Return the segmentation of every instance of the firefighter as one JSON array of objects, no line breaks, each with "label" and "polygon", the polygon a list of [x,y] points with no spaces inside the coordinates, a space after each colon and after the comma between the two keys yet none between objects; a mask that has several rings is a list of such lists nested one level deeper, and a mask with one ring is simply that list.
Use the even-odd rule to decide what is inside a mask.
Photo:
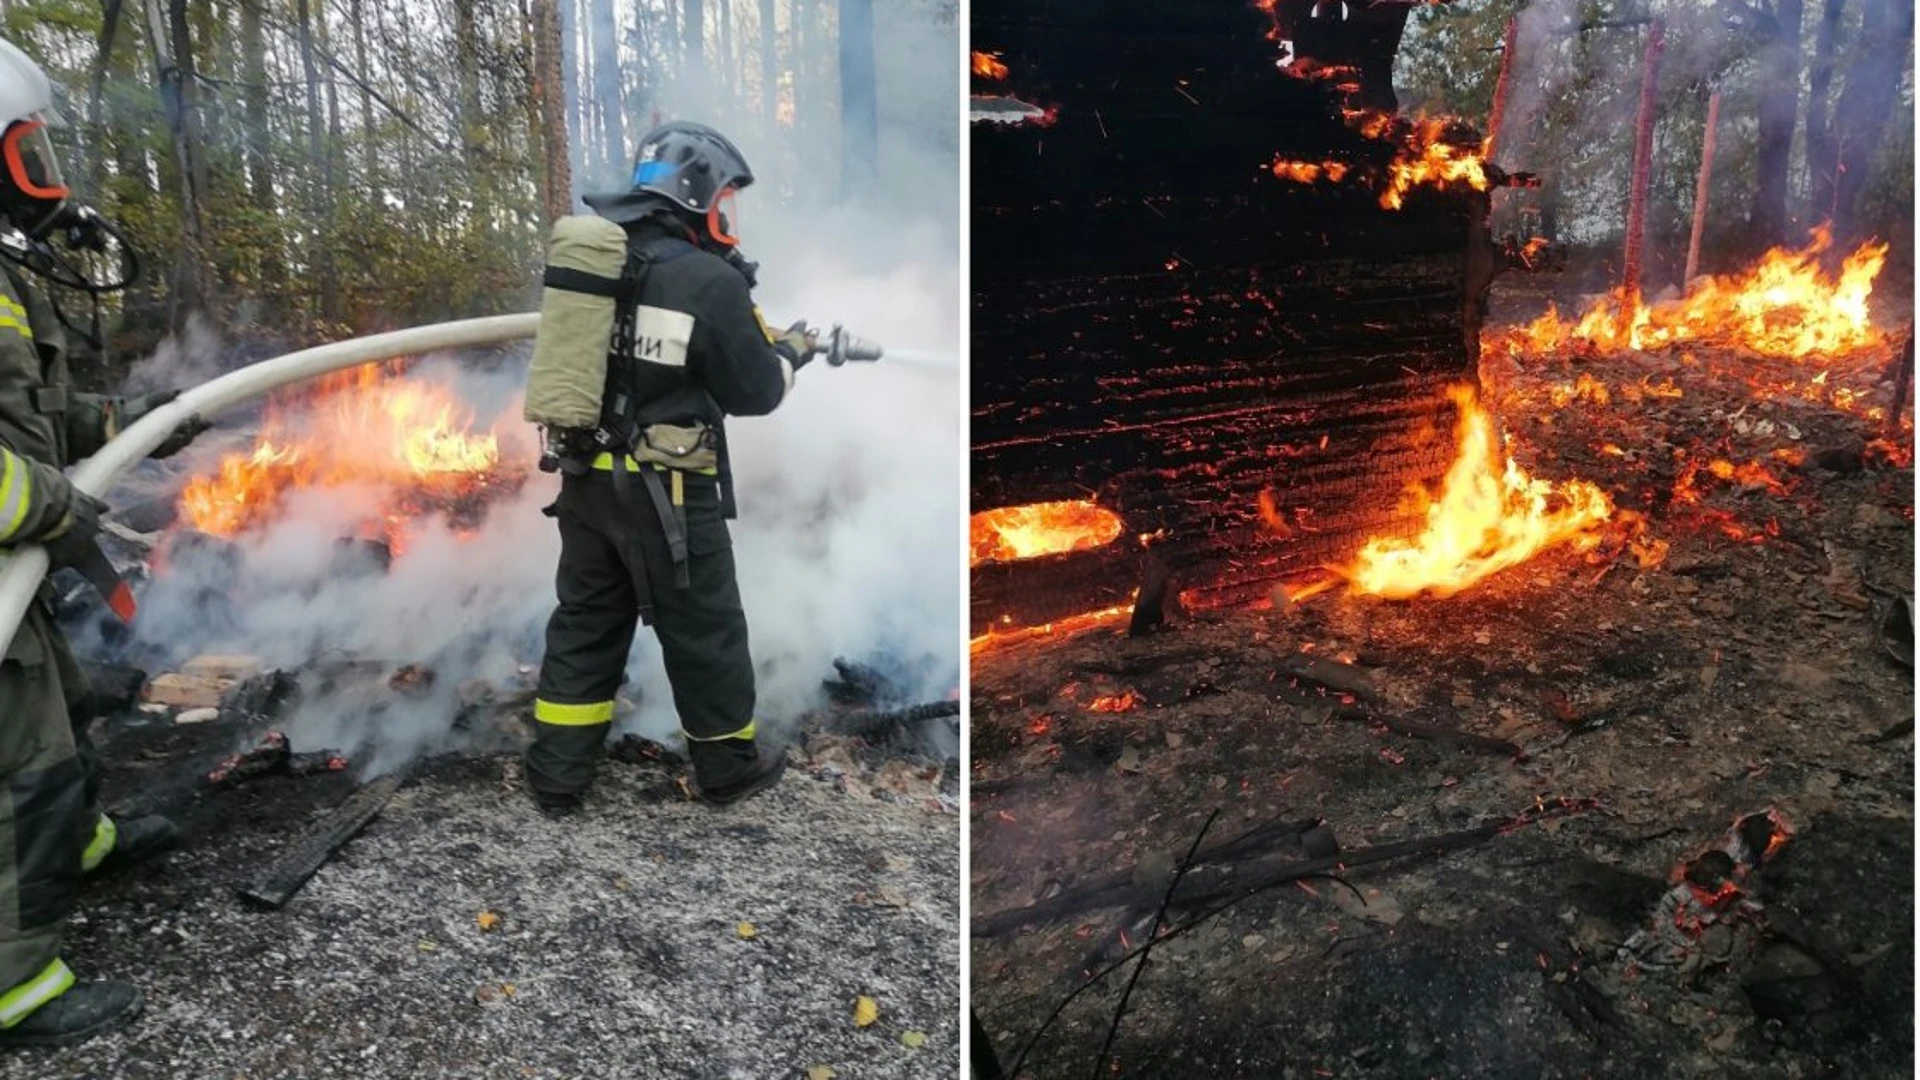
[{"label": "firefighter", "polygon": [[[79,982],[60,957],[62,927],[83,876],[141,863],[174,845],[176,829],[161,817],[116,822],[98,808],[96,770],[84,729],[92,710],[87,684],[42,595],[30,608],[0,666],[0,908],[0,1045],[70,1043],[120,1025],[138,1014],[142,996],[131,984],[114,981]],[[92,542],[104,505],[74,488],[60,470],[71,461],[94,452],[121,429],[174,394],[116,400],[68,388],[69,333],[47,290],[47,279],[72,281],[71,267],[47,241],[57,233],[101,245],[112,228],[68,196],[46,128],[57,121],[47,75],[14,45],[0,40],[0,274],[0,552],[23,544],[46,544],[57,565],[76,548],[98,553]],[[203,428],[196,423],[177,430],[154,456],[176,452]]]},{"label": "firefighter", "polygon": [[597,431],[547,433],[564,475],[560,495],[546,512],[557,520],[562,546],[555,583],[559,602],[549,621],[534,710],[535,734],[525,758],[527,778],[542,811],[556,817],[573,811],[589,784],[610,725],[637,623],[649,622],[657,637],[701,798],[714,805],[734,803],[775,784],[786,766],[786,752],[761,745],[755,720],[754,674],[727,524],[735,513],[723,418],[763,415],[778,407],[818,345],[803,323],[777,335],[769,330],[750,298],[754,267],[740,256],[730,220],[733,195],[754,182],[750,168],[730,141],[709,127],[676,121],[647,134],[639,148],[629,191],[585,198],[596,214],[625,229],[627,299],[621,303],[605,358],[606,384]]}]

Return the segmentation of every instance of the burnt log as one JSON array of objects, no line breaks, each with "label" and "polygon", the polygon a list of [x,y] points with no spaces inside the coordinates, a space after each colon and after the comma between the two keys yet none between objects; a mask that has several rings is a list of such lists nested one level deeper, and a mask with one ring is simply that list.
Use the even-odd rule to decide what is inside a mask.
[{"label": "burnt log", "polygon": [[237,888],[239,896],[249,904],[266,909],[277,909],[285,905],[324,863],[377,816],[406,779],[404,774],[396,772],[378,778],[360,787],[328,815],[300,837],[254,880]]},{"label": "burnt log", "polygon": [[[1294,183],[1272,175],[1275,157],[1383,170],[1394,150],[1348,125],[1336,84],[1278,72],[1268,18],[1243,0],[1206,0],[1180,5],[990,2],[973,8],[974,39],[1010,66],[1009,91],[1056,108],[1053,123],[973,127],[972,509],[1090,498],[1123,519],[1123,537],[1142,536],[1199,607],[1263,596],[1274,581],[1347,558],[1368,537],[1412,530],[1408,486],[1438,482],[1454,455],[1449,387],[1477,379],[1479,330],[1494,263],[1484,190],[1416,187],[1391,211],[1368,183]],[[1134,552],[1100,551],[974,568],[972,628],[1016,628],[1125,603]]]}]

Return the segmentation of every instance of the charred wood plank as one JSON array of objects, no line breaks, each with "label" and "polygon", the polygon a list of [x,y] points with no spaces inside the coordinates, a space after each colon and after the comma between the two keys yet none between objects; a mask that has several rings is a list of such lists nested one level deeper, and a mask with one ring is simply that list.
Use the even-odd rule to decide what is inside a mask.
[{"label": "charred wood plank", "polygon": [[332,856],[377,816],[408,778],[403,772],[393,772],[375,779],[360,787],[326,817],[301,836],[256,878],[238,888],[239,896],[249,904],[266,909],[277,909],[285,905]]}]

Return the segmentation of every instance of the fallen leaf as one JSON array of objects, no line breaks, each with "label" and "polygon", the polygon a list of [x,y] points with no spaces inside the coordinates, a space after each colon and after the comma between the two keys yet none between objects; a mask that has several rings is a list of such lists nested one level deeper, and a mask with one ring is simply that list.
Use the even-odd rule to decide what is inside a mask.
[{"label": "fallen leaf", "polygon": [[823,1065],[816,1065],[806,1068],[807,1080],[835,1080],[838,1074],[831,1067]]},{"label": "fallen leaf", "polygon": [[1116,763],[1116,767],[1120,772],[1137,773],[1141,771],[1141,754],[1135,747],[1130,744],[1124,747]]},{"label": "fallen leaf", "polygon": [[742,921],[737,924],[736,929],[737,935],[742,939],[751,939],[756,936],[757,930],[753,924],[749,922]]},{"label": "fallen leaf", "polygon": [[482,910],[475,919],[479,929],[484,932],[490,932],[497,928],[501,921],[501,917],[496,913],[490,910]]},{"label": "fallen leaf", "polygon": [[875,1000],[866,996],[858,996],[854,1016],[854,1026],[863,1028],[874,1024],[878,1017],[878,1006]]},{"label": "fallen leaf", "polygon": [[911,1049],[918,1049],[923,1046],[926,1040],[925,1034],[916,1030],[910,1030],[903,1033],[901,1041],[905,1046]]},{"label": "fallen leaf", "polygon": [[431,952],[436,951],[438,947],[436,943],[427,940],[423,940],[418,943],[418,951],[427,952]]}]

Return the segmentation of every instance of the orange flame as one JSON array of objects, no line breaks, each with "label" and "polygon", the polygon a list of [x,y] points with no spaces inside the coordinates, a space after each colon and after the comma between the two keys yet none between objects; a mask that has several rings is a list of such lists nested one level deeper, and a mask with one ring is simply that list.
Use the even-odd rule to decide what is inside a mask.
[{"label": "orange flame", "polygon": [[1796,359],[1853,352],[1881,344],[1884,336],[1871,325],[1867,303],[1888,251],[1888,244],[1867,241],[1846,257],[1837,275],[1827,275],[1818,262],[1833,242],[1829,228],[1813,229],[1813,239],[1801,250],[1770,249],[1753,268],[1739,274],[1701,279],[1686,298],[1650,307],[1618,290],[1595,302],[1577,321],[1569,324],[1553,308],[1519,333],[1523,346],[1542,352],[1578,339],[1606,349],[1652,349],[1687,341],[1740,346],[1767,356]]},{"label": "orange flame", "polygon": [[1076,500],[1005,507],[973,514],[970,520],[971,565],[994,561],[1009,561],[1097,547],[1110,543],[1120,535],[1123,524],[1118,516],[1090,501]]},{"label": "orange flame", "polygon": [[[1441,188],[1462,183],[1482,192],[1491,187],[1484,160],[1476,147],[1455,145],[1444,137],[1455,121],[1444,118],[1417,118],[1400,126],[1393,115],[1374,111],[1359,110],[1346,112],[1347,123],[1369,140],[1395,142],[1394,154],[1384,174],[1370,173],[1370,178],[1380,185],[1379,205],[1388,210],[1401,209],[1407,193],[1419,185]],[[1306,162],[1276,157],[1270,166],[1277,178],[1299,183],[1312,183],[1324,179],[1337,184],[1356,169],[1341,161]]]},{"label": "orange flame", "polygon": [[1425,530],[1413,541],[1392,537],[1372,539],[1344,571],[1354,592],[1391,598],[1407,598],[1425,593],[1440,597],[1453,595],[1550,547],[1566,544],[1584,552],[1601,542],[1600,527],[1614,514],[1607,494],[1589,482],[1574,480],[1559,484],[1533,479],[1499,448],[1492,417],[1478,402],[1471,387],[1461,385],[1449,392],[1460,413],[1457,426],[1458,456],[1445,478],[1438,500],[1418,492],[1425,504]]},{"label": "orange flame", "polygon": [[449,388],[415,380],[399,380],[375,365],[332,376],[295,396],[276,398],[269,406],[265,423],[251,452],[225,454],[212,473],[191,478],[178,499],[181,519],[196,530],[229,537],[270,518],[283,495],[292,489],[370,483],[457,494],[494,471],[500,459],[496,435],[471,433],[472,418]]},{"label": "orange flame", "polygon": [[974,75],[994,80],[1005,79],[1009,73],[1008,66],[998,60],[996,55],[976,50],[971,52],[971,68]]}]

